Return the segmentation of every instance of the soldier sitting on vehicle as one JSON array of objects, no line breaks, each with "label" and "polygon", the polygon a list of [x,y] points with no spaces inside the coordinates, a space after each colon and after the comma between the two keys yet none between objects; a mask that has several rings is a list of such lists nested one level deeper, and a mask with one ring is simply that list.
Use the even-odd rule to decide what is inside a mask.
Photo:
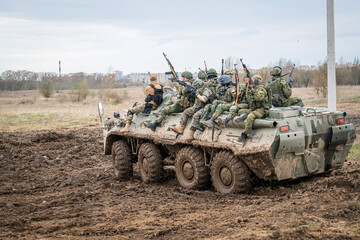
[{"label": "soldier sitting on vehicle", "polygon": [[[145,121],[144,125],[149,128],[153,131],[155,131],[157,126],[159,126],[165,118],[169,115],[173,113],[179,113],[190,107],[194,104],[195,100],[195,94],[192,90],[191,88],[182,86],[177,82],[174,82],[179,90],[179,95],[178,97],[174,97],[169,100],[160,111],[156,113],[157,119],[153,122],[149,123]],[[181,76],[183,77],[183,81],[188,82],[186,81],[192,80],[192,74],[189,72],[183,72]],[[190,84],[190,82],[187,83]]]},{"label": "soldier sitting on vehicle", "polygon": [[133,116],[133,114],[137,114],[142,113],[148,114],[153,110],[154,110],[162,103],[163,99],[163,86],[158,83],[156,74],[151,74],[150,77],[150,83],[146,88],[145,90],[146,94],[145,103],[139,105],[132,108],[128,110],[126,126],[120,131],[124,132],[129,131],[130,126]]},{"label": "soldier sitting on vehicle", "polygon": [[254,75],[252,78],[254,85],[250,84],[250,88],[247,94],[247,100],[249,105],[249,109],[240,109],[238,113],[239,113],[239,117],[237,117],[236,121],[241,121],[245,120],[245,128],[241,135],[237,141],[242,143],[245,142],[248,137],[251,133],[253,124],[256,119],[262,118],[266,116],[267,112],[271,107],[271,96],[264,87],[265,86],[260,85],[262,82],[262,77],[259,75]]},{"label": "soldier sitting on vehicle", "polygon": [[272,78],[269,83],[268,82],[267,88],[271,90],[272,96],[272,102],[273,106],[278,107],[286,107],[295,105],[296,106],[304,106],[303,102],[302,102],[301,98],[295,97],[291,98],[292,92],[292,90],[288,84],[285,80],[281,78],[282,69],[278,66],[275,66],[271,71]]},{"label": "soldier sitting on vehicle", "polygon": [[[180,125],[176,127],[171,127],[171,131],[172,130],[180,134],[182,134],[188,119],[196,113],[206,105],[209,101],[212,98],[213,94],[212,90],[205,86],[203,81],[198,79],[194,81],[193,86],[197,89],[196,92],[196,97],[194,105],[191,107],[186,109],[182,114]],[[194,136],[195,129],[191,128],[189,134],[188,139],[191,140],[195,137]]]},{"label": "soldier sitting on vehicle", "polygon": [[[213,118],[217,117],[215,121],[221,128],[225,128],[227,123],[232,120],[235,116],[237,116],[239,110],[242,109],[248,109],[249,107],[246,97],[246,85],[240,83],[239,87],[237,101],[236,100],[232,103],[230,107],[228,106],[230,105],[220,107],[216,110],[217,114]],[[224,118],[223,119],[220,115],[225,111],[229,111],[229,114]]]},{"label": "soldier sitting on vehicle", "polygon": [[200,124],[205,126],[211,128],[216,119],[222,114],[222,112],[229,110],[232,105],[232,102],[235,101],[235,96],[236,90],[234,85],[230,76],[226,75],[223,75],[218,78],[219,83],[216,89],[216,96],[217,100],[215,100],[212,104],[208,104],[203,110],[203,113],[201,119]]},{"label": "soldier sitting on vehicle", "polygon": [[206,73],[206,78],[205,85],[208,87],[210,87],[214,89],[214,91],[217,85],[218,85],[217,78],[217,73],[215,69],[214,68],[210,68]]}]

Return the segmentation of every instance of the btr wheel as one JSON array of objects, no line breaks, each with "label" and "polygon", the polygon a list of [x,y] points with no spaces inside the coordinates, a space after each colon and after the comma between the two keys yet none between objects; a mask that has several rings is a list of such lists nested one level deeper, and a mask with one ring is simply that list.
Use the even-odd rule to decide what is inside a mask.
[{"label": "btr wheel", "polygon": [[250,173],[246,165],[231,152],[229,151],[222,151],[216,154],[212,162],[211,169],[211,178],[214,186],[217,191],[223,194],[245,193],[249,191],[251,187],[250,178]]},{"label": "btr wheel", "polygon": [[162,156],[159,149],[155,144],[148,142],[143,144],[142,144],[139,149],[138,157],[138,161],[141,178],[143,182],[147,183],[160,181],[162,178],[164,174]]},{"label": "btr wheel", "polygon": [[131,151],[128,145],[125,140],[121,140],[113,143],[112,148],[112,161],[114,169],[114,174],[117,180],[128,180],[133,174],[132,160],[131,155]]},{"label": "btr wheel", "polygon": [[202,189],[208,186],[209,180],[210,179],[208,167],[205,164],[203,153],[200,149],[188,146],[180,150],[176,156],[175,165],[176,176],[179,183],[182,187],[190,189]]}]

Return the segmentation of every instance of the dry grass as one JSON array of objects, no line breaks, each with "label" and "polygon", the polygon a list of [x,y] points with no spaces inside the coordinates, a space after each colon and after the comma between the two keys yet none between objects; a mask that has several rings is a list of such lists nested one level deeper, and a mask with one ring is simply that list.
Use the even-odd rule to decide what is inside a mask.
[{"label": "dry grass", "polygon": [[99,98],[99,90],[90,90],[87,99],[81,102],[72,101],[70,91],[59,91],[46,100],[39,91],[0,92],[0,131],[30,130],[37,129],[54,129],[79,127],[100,126],[97,104],[99,102],[103,103],[106,117],[111,117],[114,111],[118,111],[122,114],[122,110],[131,107],[135,100],[139,102],[143,101],[144,95],[143,87],[131,87],[123,89],[118,89],[106,90],[110,97]]},{"label": "dry grass", "polygon": [[[144,101],[144,87],[127,87],[129,88],[115,89],[90,90],[87,99],[81,102],[76,102],[72,101],[70,91],[61,91],[46,99],[37,91],[0,92],[0,131],[32,130],[37,129],[52,129],[82,127],[100,127],[97,105],[98,102],[103,102],[106,117],[112,117],[113,112],[116,111],[123,115],[125,110],[131,107],[136,101],[140,103]],[[360,86],[340,86],[337,93],[338,109],[348,112],[350,114],[360,116]],[[295,88],[293,91],[293,96],[298,96],[302,98],[306,106],[321,106],[326,107],[326,100],[317,96],[313,88]]]}]

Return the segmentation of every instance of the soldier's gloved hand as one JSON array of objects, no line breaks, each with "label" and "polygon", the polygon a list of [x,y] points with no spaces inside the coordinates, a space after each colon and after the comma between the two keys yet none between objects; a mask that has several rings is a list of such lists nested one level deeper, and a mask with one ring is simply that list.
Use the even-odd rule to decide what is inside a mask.
[{"label": "soldier's gloved hand", "polygon": [[186,87],[183,91],[184,94],[188,93],[192,91],[192,88],[188,86],[186,86]]}]

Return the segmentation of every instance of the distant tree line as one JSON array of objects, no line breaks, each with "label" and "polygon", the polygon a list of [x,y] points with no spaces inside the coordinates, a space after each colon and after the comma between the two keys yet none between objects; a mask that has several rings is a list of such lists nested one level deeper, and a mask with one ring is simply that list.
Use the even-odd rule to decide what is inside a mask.
[{"label": "distant tree line", "polygon": [[[97,73],[88,74],[83,72],[65,74],[60,77],[57,73],[43,72],[40,73],[23,70],[16,71],[8,70],[0,74],[0,91],[35,90],[41,90],[41,85],[45,83],[50,84],[55,91],[69,89],[71,90],[79,88],[79,85],[92,89],[118,88],[130,85],[136,85],[135,83],[115,82],[115,74],[109,73],[105,74]],[[296,66],[292,78],[295,80],[294,87],[308,87],[310,86],[315,88],[321,86],[326,88],[327,71],[326,62],[320,63],[314,68]],[[338,85],[360,85],[360,71],[359,58],[356,57],[352,64],[348,64],[341,63],[337,65],[336,74],[336,80]],[[290,71],[294,62],[283,58],[281,58],[273,65],[282,67],[284,74]],[[270,66],[255,70],[254,73],[259,74],[267,81],[271,78],[270,71],[273,66]],[[234,70],[234,63],[237,63],[239,69],[241,69],[241,65],[239,59],[235,59],[230,57],[225,60],[225,70]]]}]

